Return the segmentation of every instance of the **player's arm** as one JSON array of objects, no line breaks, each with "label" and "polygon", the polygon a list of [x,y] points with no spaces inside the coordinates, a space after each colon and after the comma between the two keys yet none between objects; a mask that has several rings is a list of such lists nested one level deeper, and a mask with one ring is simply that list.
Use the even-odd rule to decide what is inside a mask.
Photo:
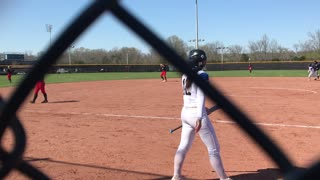
[{"label": "player's arm", "polygon": [[[208,113],[203,111],[206,111],[206,109],[202,107],[205,107],[205,95],[201,89],[202,88],[197,87],[197,118],[199,119],[197,119],[195,131],[198,132],[200,129],[202,124],[201,121],[204,113]],[[200,73],[202,74],[198,74],[205,80],[208,81],[209,79],[209,77],[207,73]]]}]

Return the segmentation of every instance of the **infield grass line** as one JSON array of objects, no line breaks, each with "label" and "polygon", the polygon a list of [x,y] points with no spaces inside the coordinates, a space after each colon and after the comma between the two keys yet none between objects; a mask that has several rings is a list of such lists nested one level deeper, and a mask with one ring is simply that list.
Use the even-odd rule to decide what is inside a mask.
[{"label": "infield grass line", "polygon": [[[46,74],[45,78],[46,84],[57,83],[80,82],[96,81],[111,80],[119,80],[142,79],[159,79],[160,72],[97,72],[93,73],[74,73],[52,74]],[[248,73],[248,70],[228,70],[226,71],[207,71],[210,77],[306,77],[307,80],[307,74],[305,70],[256,70],[252,73]],[[25,75],[18,75],[14,74],[12,77],[12,83],[9,82],[4,74],[0,80],[0,87],[18,86],[23,79]],[[181,76],[180,72],[170,71],[167,74],[168,79],[173,78],[180,78]]]}]

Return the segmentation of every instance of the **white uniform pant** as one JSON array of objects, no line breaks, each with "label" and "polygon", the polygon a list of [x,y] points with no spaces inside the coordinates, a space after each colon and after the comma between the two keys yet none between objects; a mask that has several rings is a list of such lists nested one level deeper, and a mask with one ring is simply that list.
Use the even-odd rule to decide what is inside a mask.
[{"label": "white uniform pant", "polygon": [[[196,108],[188,108],[184,107],[181,112],[182,127],[180,144],[176,153],[174,161],[174,175],[181,176],[181,171],[182,167],[186,154],[190,148],[196,134],[194,129],[196,125],[196,119],[197,121],[196,112]],[[217,173],[220,179],[223,179],[227,177],[224,170],[220,155],[220,147],[213,127],[210,120],[207,115],[204,115],[202,121],[202,126],[198,133],[201,139],[206,146],[208,151],[209,159],[211,165]]]},{"label": "white uniform pant", "polygon": [[313,70],[309,72],[308,77],[308,78],[315,77],[318,75],[317,72],[318,71],[313,71]]}]

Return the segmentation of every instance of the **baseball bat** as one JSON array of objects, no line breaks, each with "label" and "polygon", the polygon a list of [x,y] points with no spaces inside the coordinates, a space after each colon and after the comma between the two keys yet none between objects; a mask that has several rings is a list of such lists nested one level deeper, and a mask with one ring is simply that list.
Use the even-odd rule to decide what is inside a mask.
[{"label": "baseball bat", "polygon": [[[215,111],[219,109],[219,108],[216,104],[215,106],[211,107],[213,108],[207,109],[207,114],[209,115]],[[169,131],[171,134],[175,131],[183,127],[182,126],[182,125],[179,126],[173,129],[169,129],[171,130]]]},{"label": "baseball bat", "polygon": [[183,126],[181,125],[173,129],[170,129],[170,133],[172,133],[177,130],[181,128]]}]

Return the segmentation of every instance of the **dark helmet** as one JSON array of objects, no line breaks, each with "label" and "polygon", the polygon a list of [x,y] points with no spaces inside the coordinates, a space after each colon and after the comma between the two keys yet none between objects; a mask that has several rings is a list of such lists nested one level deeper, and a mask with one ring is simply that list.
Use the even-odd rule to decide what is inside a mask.
[{"label": "dark helmet", "polygon": [[188,57],[188,61],[187,63],[191,66],[192,70],[197,72],[198,71],[202,69],[204,68],[202,67],[204,67],[206,63],[207,57],[204,51],[199,49],[194,49],[190,51]]}]

